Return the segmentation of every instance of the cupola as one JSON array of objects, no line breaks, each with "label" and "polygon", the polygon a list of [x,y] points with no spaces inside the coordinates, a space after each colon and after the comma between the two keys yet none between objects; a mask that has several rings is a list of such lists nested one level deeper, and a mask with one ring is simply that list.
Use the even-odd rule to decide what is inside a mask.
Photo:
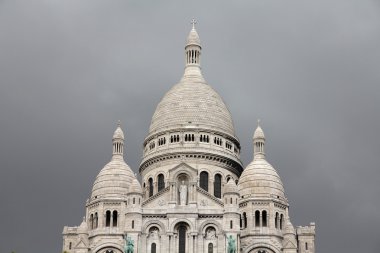
[{"label": "cupola", "polygon": [[253,160],[244,170],[239,180],[238,185],[239,191],[241,198],[269,198],[276,199],[283,202],[285,204],[287,204],[287,200],[285,196],[283,184],[280,177],[277,172],[270,163],[267,162],[265,158],[264,146],[265,144],[265,135],[259,123],[253,135],[253,141],[254,149]]},{"label": "cupola", "polygon": [[113,135],[112,142],[113,151],[112,152],[112,158],[110,162],[104,166],[104,168],[99,172],[93,185],[93,187],[90,201],[95,201],[99,199],[110,198],[116,198],[118,199],[125,198],[131,184],[135,178],[134,174],[129,166],[125,162],[123,157],[124,141],[124,134],[121,128],[120,121]]}]

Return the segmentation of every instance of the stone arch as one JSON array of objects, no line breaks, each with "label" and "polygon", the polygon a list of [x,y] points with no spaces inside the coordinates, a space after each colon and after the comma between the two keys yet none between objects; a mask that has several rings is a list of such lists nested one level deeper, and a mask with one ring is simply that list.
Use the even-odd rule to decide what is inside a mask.
[{"label": "stone arch", "polygon": [[158,182],[158,176],[159,174],[163,174],[164,176],[165,181],[165,185],[170,181],[169,176],[169,172],[167,171],[162,170],[158,170],[153,174],[154,173],[149,174],[149,177],[147,175],[146,178],[147,178],[151,177],[154,178],[155,182]]},{"label": "stone arch", "polygon": [[281,250],[270,244],[263,242],[256,242],[258,243],[254,243],[248,247],[244,250],[243,249],[243,253],[256,253],[256,251],[254,250],[260,249],[264,249],[270,253],[281,253]]},{"label": "stone arch", "polygon": [[209,190],[210,186],[210,172],[206,169],[201,169],[199,172],[198,176],[199,182],[199,187],[207,191]]},{"label": "stone arch", "polygon": [[177,171],[173,174],[172,179],[172,180],[177,181],[180,175],[182,174],[187,175],[189,183],[191,181],[195,181],[193,177],[192,173],[184,169],[182,169]]},{"label": "stone arch", "polygon": [[217,170],[215,171],[211,174],[209,174],[213,176],[211,177],[214,178],[216,174],[220,174],[222,177],[222,183],[225,183],[226,177],[224,173],[220,170]]},{"label": "stone arch", "polygon": [[122,253],[124,252],[122,247],[119,245],[115,243],[103,243],[99,245],[93,250],[93,252],[98,253],[104,253],[103,251],[107,250],[105,249],[111,249],[116,251],[113,253]]},{"label": "stone arch", "polygon": [[151,221],[147,221],[142,227],[142,232],[144,233],[148,233],[150,228],[154,226],[158,227],[159,229],[159,234],[166,234],[166,228],[164,224],[161,221],[157,220],[149,220]]},{"label": "stone arch", "polygon": [[170,230],[168,231],[173,232],[175,231],[175,228],[178,224],[183,223],[187,224],[189,227],[189,232],[195,232],[195,227],[193,223],[189,220],[185,218],[179,218],[172,222],[172,224],[170,226]]},{"label": "stone arch", "polygon": [[216,230],[217,234],[222,234],[223,230],[221,224],[213,220],[206,220],[202,223],[201,223],[198,229],[198,233],[204,235],[206,231],[206,230],[209,226],[213,226]]}]

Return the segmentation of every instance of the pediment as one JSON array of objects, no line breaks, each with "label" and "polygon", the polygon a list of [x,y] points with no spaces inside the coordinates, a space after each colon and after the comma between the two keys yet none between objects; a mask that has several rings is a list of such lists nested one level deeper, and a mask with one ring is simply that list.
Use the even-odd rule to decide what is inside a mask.
[{"label": "pediment", "polygon": [[197,192],[198,208],[204,208],[208,209],[211,207],[220,208],[224,206],[224,205],[223,201],[217,198],[199,187],[197,187]]},{"label": "pediment", "polygon": [[154,195],[143,203],[143,208],[154,208],[159,209],[161,208],[166,209],[169,201],[170,199],[170,192],[169,187],[167,187],[160,192],[155,195]]},{"label": "pediment", "polygon": [[192,181],[195,181],[197,176],[197,169],[194,168],[186,163],[183,162],[181,163],[169,170],[170,177],[172,180],[176,180],[179,175],[183,173],[188,175]]}]

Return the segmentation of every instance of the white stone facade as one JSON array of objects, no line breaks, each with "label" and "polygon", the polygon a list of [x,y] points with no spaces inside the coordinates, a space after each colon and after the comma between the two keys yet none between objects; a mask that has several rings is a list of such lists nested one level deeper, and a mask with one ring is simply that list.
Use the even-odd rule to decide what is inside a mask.
[{"label": "white stone facade", "polygon": [[[113,155],[111,160],[99,173],[94,183],[91,196],[86,203],[86,212],[82,224],[77,227],[63,227],[63,251],[71,253],[127,253],[125,237],[134,242],[133,253],[221,253],[228,252],[255,253],[315,253],[315,224],[310,222],[310,226],[294,228],[289,218],[289,207],[282,182],[277,172],[265,159],[265,138],[263,130],[258,126],[253,136],[254,150],[253,160],[244,170],[240,158],[240,144],[235,132],[231,115],[220,96],[205,81],[202,75],[200,66],[201,46],[198,34],[193,24],[185,49],[185,72],[180,82],[168,91],[157,107],[153,116],[149,132],[144,141],[144,154],[139,170],[142,177],[142,187],[123,158],[124,134],[119,124],[113,136]],[[235,246],[228,246],[230,242],[235,242]]]}]

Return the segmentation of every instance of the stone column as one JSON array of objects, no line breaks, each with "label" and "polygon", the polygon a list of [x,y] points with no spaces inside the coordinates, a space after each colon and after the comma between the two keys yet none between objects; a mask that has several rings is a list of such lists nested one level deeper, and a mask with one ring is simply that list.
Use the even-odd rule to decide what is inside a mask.
[{"label": "stone column", "polygon": [[[214,179],[213,178],[209,180],[209,193],[214,196]],[[213,176],[211,175],[210,175],[211,177]]]},{"label": "stone column", "polygon": [[176,232],[174,235],[174,251],[172,252],[177,253],[178,253],[178,237]]},{"label": "stone column", "polygon": [[143,233],[141,235],[141,253],[147,252],[147,234]]},{"label": "stone column", "polygon": [[252,228],[255,228],[254,212],[252,215],[252,212],[248,211],[247,213],[246,211],[247,222],[246,226],[248,230],[252,230]]},{"label": "stone column", "polygon": [[197,242],[198,246],[198,253],[203,253],[204,251],[204,234],[199,234],[198,237],[198,244]]},{"label": "stone column", "polygon": [[189,253],[193,253],[193,244],[192,237],[191,233],[187,233],[186,236],[186,252]]}]

